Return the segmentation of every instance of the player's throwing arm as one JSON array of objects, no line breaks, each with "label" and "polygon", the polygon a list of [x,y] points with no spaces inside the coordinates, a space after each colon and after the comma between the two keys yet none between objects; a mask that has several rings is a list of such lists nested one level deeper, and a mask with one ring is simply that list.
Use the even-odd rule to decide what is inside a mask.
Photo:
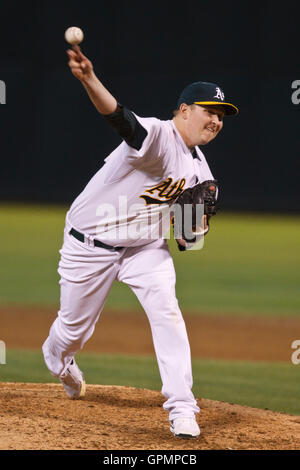
[{"label": "player's throwing arm", "polygon": [[[83,38],[83,33],[80,35],[77,30],[82,31],[78,28],[72,27],[65,32],[65,37],[68,42],[73,45],[73,49],[68,49],[67,52],[69,59],[68,65],[69,65],[71,71],[76,78],[79,79],[85,88],[90,98],[98,111],[102,114],[111,114],[117,109],[117,101],[103,85],[94,73],[92,62],[83,54],[78,44]],[[81,40],[77,38],[82,38]]]}]

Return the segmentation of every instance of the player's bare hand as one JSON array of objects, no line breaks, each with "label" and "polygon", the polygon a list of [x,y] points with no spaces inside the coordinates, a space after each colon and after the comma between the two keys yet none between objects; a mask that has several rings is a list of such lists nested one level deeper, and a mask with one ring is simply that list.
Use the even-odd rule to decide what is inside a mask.
[{"label": "player's bare hand", "polygon": [[75,77],[82,81],[86,80],[92,77],[93,73],[93,67],[92,63],[81,51],[80,47],[77,45],[72,47],[74,49],[67,49],[67,53],[69,57],[69,61],[68,64],[72,72]]}]

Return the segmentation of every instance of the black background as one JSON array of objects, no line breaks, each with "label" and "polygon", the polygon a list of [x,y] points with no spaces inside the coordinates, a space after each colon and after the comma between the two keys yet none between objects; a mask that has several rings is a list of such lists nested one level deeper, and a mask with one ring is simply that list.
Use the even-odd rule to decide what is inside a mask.
[{"label": "black background", "polygon": [[71,203],[102,164],[103,160],[121,140],[105,122],[92,105],[79,81],[68,70],[64,30],[70,26],[80,26],[86,35],[81,49],[92,61],[98,77],[118,100],[141,116],[155,116],[162,119],[170,119],[179,94],[188,83],[200,80],[218,83],[225,92],[225,98],[240,107],[239,117],[226,117],[223,131],[214,142],[202,148],[214,175],[220,182],[223,209],[242,211],[300,212],[300,196],[298,180],[299,170],[300,137],[299,128],[300,106],[292,103],[292,82],[300,78],[300,2],[211,1],[157,2],[72,0],[60,3],[55,1],[2,1],[0,5],[1,22],[0,35],[1,54],[0,77],[6,84],[6,104],[0,106],[1,170],[0,197],[2,201]]}]

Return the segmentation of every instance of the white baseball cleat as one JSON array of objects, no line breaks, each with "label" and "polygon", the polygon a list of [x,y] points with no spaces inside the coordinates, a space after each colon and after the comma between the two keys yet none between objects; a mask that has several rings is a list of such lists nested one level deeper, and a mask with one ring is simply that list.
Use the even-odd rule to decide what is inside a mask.
[{"label": "white baseball cleat", "polygon": [[82,372],[81,372],[74,359],[73,359],[64,373],[58,378],[64,387],[68,396],[72,399],[78,399],[85,396],[86,389],[86,385],[84,377]]},{"label": "white baseball cleat", "polygon": [[188,439],[189,438],[195,438],[199,436],[200,434],[200,429],[197,423],[195,418],[191,417],[179,417],[170,422],[170,431],[177,437]]}]

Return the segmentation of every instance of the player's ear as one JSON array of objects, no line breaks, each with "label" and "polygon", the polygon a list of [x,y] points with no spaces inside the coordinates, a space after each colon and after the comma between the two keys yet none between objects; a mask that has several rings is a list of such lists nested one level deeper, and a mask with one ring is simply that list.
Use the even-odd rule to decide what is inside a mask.
[{"label": "player's ear", "polygon": [[185,103],[183,103],[181,104],[179,109],[181,114],[183,118],[183,119],[187,119],[188,115],[189,106]]}]

